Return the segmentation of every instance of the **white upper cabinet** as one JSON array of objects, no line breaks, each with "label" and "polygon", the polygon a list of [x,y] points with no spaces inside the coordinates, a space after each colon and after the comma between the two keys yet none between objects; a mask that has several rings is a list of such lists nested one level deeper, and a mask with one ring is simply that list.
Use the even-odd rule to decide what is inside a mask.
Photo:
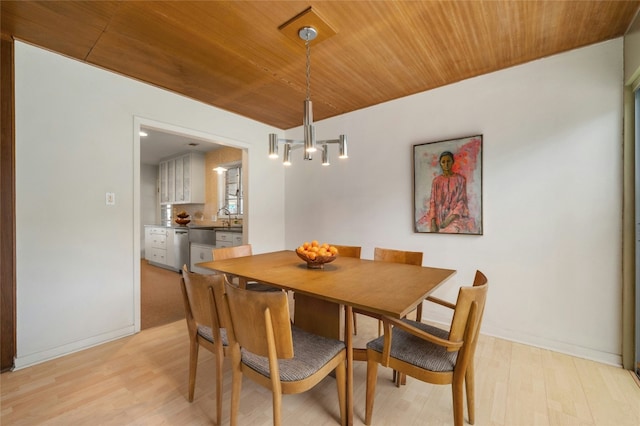
[{"label": "white upper cabinet", "polygon": [[160,183],[160,198],[161,204],[182,204],[205,203],[205,192],[204,188],[205,178],[205,164],[204,155],[199,153],[188,153],[162,161],[159,165]]}]

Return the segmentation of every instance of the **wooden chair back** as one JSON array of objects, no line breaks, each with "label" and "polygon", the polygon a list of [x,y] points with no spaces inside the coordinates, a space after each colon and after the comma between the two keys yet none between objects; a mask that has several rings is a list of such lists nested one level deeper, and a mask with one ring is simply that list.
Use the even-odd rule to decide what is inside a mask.
[{"label": "wooden chair back", "polygon": [[196,333],[198,325],[204,325],[211,328],[214,332],[222,326],[215,302],[213,288],[224,286],[224,279],[222,275],[206,275],[189,272],[185,264],[182,271],[182,277],[181,281],[185,306],[188,328]]},{"label": "wooden chair back", "polygon": [[376,247],[374,250],[374,260],[378,261],[407,264],[421,266],[423,258],[423,252],[403,251],[399,250],[382,248]]},{"label": "wooden chair back", "polygon": [[257,355],[272,358],[274,354],[278,359],[293,358],[293,343],[287,296],[285,292],[259,292],[238,288],[227,282],[225,288],[231,321],[233,325],[233,337],[241,347]]},{"label": "wooden chair back", "polygon": [[233,258],[251,256],[252,254],[252,248],[251,244],[246,244],[237,246],[212,249],[213,261],[224,260]]},{"label": "wooden chair back", "polygon": [[473,286],[478,286],[486,284],[488,281],[487,277],[481,272],[482,271],[477,270],[474,277]]},{"label": "wooden chair back", "polygon": [[338,256],[350,257],[355,258],[360,258],[361,256],[361,247],[359,246],[351,246],[331,244],[331,246],[337,247],[338,251]]},{"label": "wooden chair back", "polygon": [[[477,340],[477,336],[483,315],[488,287],[486,280],[484,284],[476,285],[474,281],[474,286],[468,287],[460,287],[449,334],[449,340],[454,341],[460,341],[465,340],[465,345],[474,345]],[[475,304],[475,318],[473,324],[468,324],[472,304]],[[472,332],[471,340],[467,340],[464,332]],[[455,349],[449,349],[450,352]]]}]

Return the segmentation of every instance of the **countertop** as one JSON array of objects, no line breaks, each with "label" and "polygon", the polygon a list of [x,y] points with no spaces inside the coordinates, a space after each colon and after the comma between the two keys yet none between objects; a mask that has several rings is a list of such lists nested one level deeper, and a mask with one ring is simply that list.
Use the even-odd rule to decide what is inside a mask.
[{"label": "countertop", "polygon": [[146,224],[145,227],[161,227],[175,229],[207,229],[219,231],[236,232],[243,232],[242,226],[230,226],[232,227],[225,226],[203,225],[189,224],[185,226],[176,224],[167,225],[159,224]]}]

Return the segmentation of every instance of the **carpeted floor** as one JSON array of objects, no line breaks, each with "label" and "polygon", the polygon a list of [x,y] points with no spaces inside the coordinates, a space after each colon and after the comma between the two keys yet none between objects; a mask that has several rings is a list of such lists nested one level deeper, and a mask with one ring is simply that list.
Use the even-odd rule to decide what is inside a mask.
[{"label": "carpeted floor", "polygon": [[141,329],[146,329],[173,322],[184,319],[185,315],[184,307],[180,285],[180,281],[181,275],[177,272],[147,264],[147,260],[141,259]]}]

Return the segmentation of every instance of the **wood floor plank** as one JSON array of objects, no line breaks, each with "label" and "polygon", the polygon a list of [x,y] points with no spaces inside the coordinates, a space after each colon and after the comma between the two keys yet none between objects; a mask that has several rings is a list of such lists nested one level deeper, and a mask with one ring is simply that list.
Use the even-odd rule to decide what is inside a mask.
[{"label": "wood floor plank", "polygon": [[509,372],[507,402],[505,425],[551,424],[548,414],[547,398],[543,371],[542,354],[542,349],[514,343],[511,345],[511,362],[509,366]]},{"label": "wood floor plank", "polygon": [[[23,426],[46,425],[167,425],[194,426],[215,424],[215,373],[213,357],[208,351],[200,351],[194,402],[187,402],[188,368],[188,341],[186,323],[182,320],[143,331],[138,334],[21,370],[0,374],[1,408],[0,424]],[[476,426],[574,425],[621,426],[640,424],[640,388],[626,370],[541,349],[481,335],[476,356]],[[397,389],[391,381],[391,370],[380,367],[373,420],[373,425],[452,425],[451,387],[425,384],[409,377],[406,386]],[[335,380],[329,377],[307,393],[283,396],[283,425],[335,425],[340,423]],[[238,422],[242,425],[270,425],[272,421],[271,393],[250,381],[244,380]],[[366,363],[358,362],[354,371],[354,424],[363,424],[364,414]],[[358,335],[354,339],[358,347],[377,335],[377,321],[361,316],[358,320]],[[223,424],[229,424],[231,376],[227,359],[224,366]],[[468,419],[465,403],[465,424]]]},{"label": "wood floor plank", "polygon": [[587,399],[591,415],[594,420],[594,424],[605,424],[605,422],[621,426],[632,425],[636,426],[640,424],[640,388],[632,381],[627,380],[630,376],[629,371],[613,368],[593,361],[575,358],[574,362],[579,373],[581,382]]}]

